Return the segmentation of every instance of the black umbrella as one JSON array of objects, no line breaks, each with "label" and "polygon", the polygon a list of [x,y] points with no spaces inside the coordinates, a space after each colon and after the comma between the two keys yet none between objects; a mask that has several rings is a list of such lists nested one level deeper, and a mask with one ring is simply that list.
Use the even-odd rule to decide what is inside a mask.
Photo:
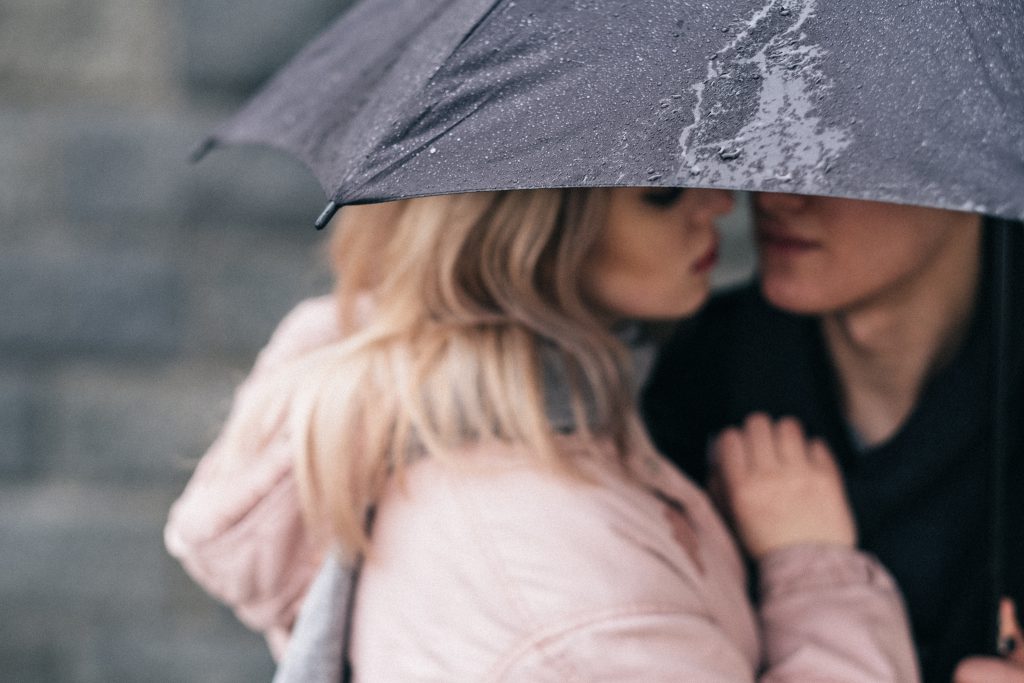
[{"label": "black umbrella", "polygon": [[[317,223],[322,227],[340,205],[465,191],[576,186],[684,186],[828,195],[970,211],[1001,219],[1001,241],[1009,240],[1009,221],[1024,220],[1024,4],[1019,0],[963,0],[940,3],[886,0],[460,0],[363,0],[316,39],[205,143],[199,154],[220,143],[263,143],[289,152],[309,165],[331,200]],[[994,477],[1001,483],[1005,460],[1008,264],[1001,258],[996,277],[997,363]],[[997,592],[1001,592],[1002,490],[996,487],[993,533]]]},{"label": "black umbrella", "polygon": [[881,0],[632,0],[364,0],[329,28],[283,69],[244,109],[211,137],[207,144],[257,142],[281,148],[308,164],[335,205],[476,190],[577,186],[657,185],[799,192],[961,209],[1018,220],[1024,218],[1024,5],[1018,0],[928,3]]}]

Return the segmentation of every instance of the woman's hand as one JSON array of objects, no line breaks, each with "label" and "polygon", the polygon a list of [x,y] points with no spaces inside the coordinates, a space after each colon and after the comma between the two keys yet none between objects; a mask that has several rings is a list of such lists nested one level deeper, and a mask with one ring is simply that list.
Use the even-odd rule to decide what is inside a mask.
[{"label": "woman's hand", "polygon": [[799,423],[794,418],[784,418],[774,423],[766,414],[752,413],[741,427],[725,429],[715,441],[714,488],[723,500],[725,509],[748,553],[757,560],[774,550],[802,543],[826,543],[852,547],[856,545],[856,528],[838,468],[831,453],[821,440],[807,440]]}]

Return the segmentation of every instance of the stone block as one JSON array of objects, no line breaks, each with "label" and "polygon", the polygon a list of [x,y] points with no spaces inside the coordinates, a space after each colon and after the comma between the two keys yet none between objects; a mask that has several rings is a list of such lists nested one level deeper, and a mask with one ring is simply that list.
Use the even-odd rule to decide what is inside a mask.
[{"label": "stone block", "polygon": [[295,0],[285,3],[268,0],[250,0],[243,9],[236,3],[229,0],[184,0],[184,34],[186,42],[186,77],[195,88],[244,93],[250,91],[351,4],[345,0]]},{"label": "stone block", "polygon": [[207,225],[217,223],[235,224],[244,223],[260,231],[272,230],[295,240],[310,242],[315,234],[313,223],[326,203],[326,196],[315,177],[299,162],[279,151],[249,146],[216,149],[189,170],[186,203],[186,218],[190,223]]},{"label": "stone block", "polygon": [[[53,220],[53,211],[60,185],[58,157],[58,145],[54,144],[52,126],[48,125],[48,117],[39,115],[39,112],[13,106],[14,102],[5,96],[0,108],[0,234],[7,246],[15,222],[36,213],[46,215],[48,220]],[[0,24],[4,23],[0,9]]]},{"label": "stone block", "polygon": [[294,236],[313,234],[312,224],[327,200],[316,179],[301,163],[280,152],[255,146],[218,148],[197,165],[189,162],[191,152],[234,108],[219,106],[181,110],[173,116],[139,110],[84,107],[73,115],[48,109],[0,126],[0,132],[10,128],[10,138],[0,138],[0,151],[10,152],[9,159],[0,158],[0,179],[10,178],[12,189],[0,189],[0,197],[9,192],[14,200],[10,206],[0,204],[0,212],[28,221],[35,215],[51,218],[57,208],[66,222],[109,225],[108,230],[133,240],[131,233],[198,223],[245,223],[260,230],[274,230]]},{"label": "stone block", "polygon": [[63,481],[111,482],[129,486],[144,482],[180,486],[198,458],[212,442],[227,413],[233,393],[243,374],[238,368],[190,362],[168,367],[90,364],[73,366],[56,374],[49,389],[52,402],[39,422],[47,446],[42,457],[44,475]]},{"label": "stone block", "polygon": [[[190,305],[185,348],[194,353],[215,352],[252,357],[267,341],[271,333],[283,316],[303,298],[330,291],[331,279],[319,244],[316,248],[285,235],[259,233],[244,227],[227,229],[198,229],[194,239],[196,251],[205,256],[190,263],[187,278],[190,289]],[[308,234],[322,242],[323,234],[317,235],[310,229]]]},{"label": "stone block", "polygon": [[128,228],[147,222],[171,223],[183,220],[186,202],[186,183],[192,170],[188,162],[190,151],[206,125],[206,120],[185,116],[173,117],[127,110],[86,109],[59,120],[60,168],[62,208],[70,220],[118,222]]},{"label": "stone block", "polygon": [[27,476],[34,465],[31,448],[31,420],[33,409],[33,395],[29,376],[9,373],[0,374],[0,478],[12,479]]},{"label": "stone block", "polygon": [[159,533],[171,498],[169,492],[153,487],[132,489],[107,486],[44,483],[40,484],[0,484],[0,548],[0,595],[13,599],[37,601],[40,607],[95,603],[116,609],[144,598],[151,608],[161,604],[159,580],[164,554]]},{"label": "stone block", "polygon": [[0,7],[0,89],[7,99],[50,101],[65,98],[72,92],[79,97],[103,99],[120,98],[136,101],[148,98],[163,101],[173,98],[174,80],[180,69],[178,30],[171,9],[174,4],[153,0],[5,0]]},{"label": "stone block", "polygon": [[273,674],[273,664],[263,637],[249,631],[223,609],[211,604],[209,612],[220,612],[220,619],[200,616],[183,619],[173,613],[155,610],[146,603],[132,605],[129,611],[110,612],[102,604],[70,603],[58,606],[15,599],[4,602],[4,623],[0,625],[0,679],[7,683],[66,681],[78,683],[104,683],[126,681],[239,683],[251,681],[269,681]]},{"label": "stone block", "polygon": [[64,249],[13,248],[0,251],[0,348],[9,353],[34,357],[72,352],[109,354],[138,353],[165,355],[178,348],[181,332],[181,303],[184,292],[180,273],[166,256],[137,250]]},{"label": "stone block", "polygon": [[94,641],[93,648],[80,654],[77,670],[92,672],[94,681],[130,681],[153,680],[180,681],[208,681],[212,683],[238,683],[270,680],[273,674],[273,663],[265,643],[259,635],[247,631],[238,623],[217,622],[210,620],[189,620],[143,617],[113,625]]},{"label": "stone block", "polygon": [[181,570],[163,551],[160,531],[172,494],[160,487],[126,489],[122,487],[44,484],[27,486],[0,485],[0,602],[5,612],[0,624],[0,681],[225,681],[268,680],[273,667],[262,639],[239,624],[227,610],[208,599],[183,602],[174,584],[180,581]]}]

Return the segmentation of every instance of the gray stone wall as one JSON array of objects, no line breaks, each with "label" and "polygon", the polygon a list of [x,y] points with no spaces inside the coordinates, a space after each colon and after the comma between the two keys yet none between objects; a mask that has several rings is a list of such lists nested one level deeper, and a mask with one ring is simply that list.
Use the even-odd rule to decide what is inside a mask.
[{"label": "gray stone wall", "polygon": [[161,531],[165,513],[225,414],[231,392],[278,319],[298,300],[328,287],[316,233],[310,227],[324,200],[318,185],[302,167],[271,152],[230,149],[193,168],[186,158],[202,134],[345,4],[335,0],[249,0],[0,0],[0,677],[1,681],[268,681],[273,668],[264,643],[194,585],[163,549]]},{"label": "gray stone wall", "polygon": [[[195,142],[346,3],[342,0],[0,0],[0,677],[1,681],[268,681],[273,667],[262,641],[194,586],[163,549],[160,533],[166,511],[224,417],[232,390],[281,316],[298,300],[329,287],[318,236],[309,226],[324,202],[319,186],[301,166],[272,152],[249,149],[219,151],[195,168],[185,162]],[[744,271],[746,246],[738,229],[729,231],[726,279]]]}]

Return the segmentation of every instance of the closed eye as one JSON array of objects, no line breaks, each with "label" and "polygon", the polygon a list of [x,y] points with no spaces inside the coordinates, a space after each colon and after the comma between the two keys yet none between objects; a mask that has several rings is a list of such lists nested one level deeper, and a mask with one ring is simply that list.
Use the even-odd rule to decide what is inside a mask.
[{"label": "closed eye", "polygon": [[668,208],[677,202],[681,197],[683,193],[683,188],[653,188],[643,193],[642,197],[644,202],[652,206],[659,208]]}]

